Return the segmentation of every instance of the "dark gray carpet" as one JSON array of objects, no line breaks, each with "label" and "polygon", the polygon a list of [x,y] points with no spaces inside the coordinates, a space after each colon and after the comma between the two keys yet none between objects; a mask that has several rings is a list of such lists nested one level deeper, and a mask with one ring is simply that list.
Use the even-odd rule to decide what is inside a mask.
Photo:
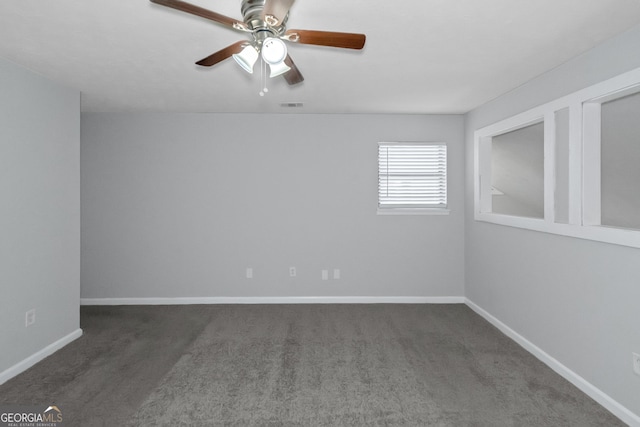
[{"label": "dark gray carpet", "polygon": [[82,307],[81,321],[85,336],[0,387],[1,404],[57,404],[63,412],[66,426],[234,425],[239,426],[376,426],[615,426],[623,423],[463,305],[238,305],[226,306]]}]

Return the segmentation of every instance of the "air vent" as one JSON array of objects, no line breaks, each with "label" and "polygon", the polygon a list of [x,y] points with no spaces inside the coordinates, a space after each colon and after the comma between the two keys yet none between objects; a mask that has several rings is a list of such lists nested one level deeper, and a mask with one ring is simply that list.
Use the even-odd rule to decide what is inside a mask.
[{"label": "air vent", "polygon": [[282,103],[279,105],[283,108],[301,108],[303,107],[303,103],[301,102],[284,102],[286,103]]}]

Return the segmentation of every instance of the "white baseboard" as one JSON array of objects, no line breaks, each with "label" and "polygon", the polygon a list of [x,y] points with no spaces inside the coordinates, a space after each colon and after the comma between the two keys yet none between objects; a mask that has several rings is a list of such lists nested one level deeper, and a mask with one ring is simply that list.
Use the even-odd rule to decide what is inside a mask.
[{"label": "white baseboard", "polygon": [[570,382],[621,420],[631,426],[640,427],[640,417],[619,403],[602,391],[531,342],[470,300],[466,299],[466,303],[470,308],[497,328],[564,378]]},{"label": "white baseboard", "polygon": [[25,371],[34,365],[78,338],[82,336],[82,329],[78,328],[73,332],[49,345],[18,363],[0,373],[0,385],[19,374]]},{"label": "white baseboard", "polygon": [[96,305],[189,305],[208,304],[212,305],[221,304],[465,304],[465,297],[181,297],[179,298],[80,298],[80,304],[85,306]]}]

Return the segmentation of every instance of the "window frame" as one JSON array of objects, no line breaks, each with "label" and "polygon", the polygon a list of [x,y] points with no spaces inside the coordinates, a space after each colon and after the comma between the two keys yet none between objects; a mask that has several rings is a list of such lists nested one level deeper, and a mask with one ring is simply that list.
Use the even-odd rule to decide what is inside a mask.
[{"label": "window frame", "polygon": [[[437,142],[415,141],[408,142],[396,141],[392,142],[386,141],[382,141],[377,143],[378,172],[377,215],[447,215],[450,213],[448,191],[449,187],[448,182],[448,147],[446,142]],[[380,148],[384,146],[440,146],[444,147],[445,153],[445,166],[444,171],[445,189],[444,194],[446,201],[446,205],[442,207],[416,206],[417,207],[383,206],[380,205],[380,190],[379,186],[380,172],[380,165],[379,156]]]},{"label": "window frame", "polygon": [[[474,220],[479,221],[626,246],[640,248],[640,230],[612,227],[600,224],[601,159],[600,144],[601,119],[600,114],[601,104],[640,91],[640,68],[638,68],[488,126],[478,129],[474,133]],[[490,141],[492,137],[535,123],[544,119],[544,219],[520,217],[491,212],[491,163]],[[569,109],[569,162],[568,223],[560,223],[555,221],[556,131],[556,113],[565,109]]]},{"label": "window frame", "polygon": [[[547,144],[547,137],[546,133],[548,128],[548,124],[544,117],[538,117],[525,121],[527,122],[485,137],[482,143],[486,144],[486,150],[492,149],[492,141],[488,141],[496,137],[500,136],[538,124],[543,124],[545,134],[544,137],[544,143]],[[488,197],[484,204],[487,211],[498,215],[515,216],[515,215],[493,212],[493,198],[494,192],[493,181],[492,179],[487,183],[490,187],[491,191],[491,197]],[[544,158],[545,160],[543,166],[543,175],[549,169],[546,163],[547,158],[546,153],[547,148],[546,145],[542,148],[545,154]],[[541,218],[528,216],[516,216],[523,218],[539,219]],[[488,167],[492,173],[493,166],[492,162],[484,168]],[[544,209],[546,209],[547,204],[545,199],[544,202]],[[543,179],[546,185],[546,176],[543,176]],[[544,211],[543,216],[547,215],[546,211]],[[546,196],[546,188],[544,188],[544,193]],[[491,175],[486,173],[484,176]],[[491,156],[488,160],[492,160]]]}]

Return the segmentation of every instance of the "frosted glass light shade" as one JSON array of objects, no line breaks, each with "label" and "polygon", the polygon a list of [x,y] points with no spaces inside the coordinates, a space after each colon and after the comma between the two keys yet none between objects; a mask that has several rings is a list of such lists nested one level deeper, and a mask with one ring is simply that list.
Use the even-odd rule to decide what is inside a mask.
[{"label": "frosted glass light shade", "polygon": [[281,62],[277,64],[270,64],[270,77],[272,78],[283,74],[292,69],[283,62]]},{"label": "frosted glass light shade", "polygon": [[254,65],[257,60],[259,55],[257,50],[252,45],[248,45],[238,54],[233,54],[232,56],[235,61],[246,71],[251,74],[253,73],[253,69]]},{"label": "frosted glass light shade", "polygon": [[277,38],[267,38],[263,43],[261,52],[263,60],[270,65],[270,77],[276,77],[292,69],[283,62],[287,56],[287,49],[285,43],[281,40]]}]

